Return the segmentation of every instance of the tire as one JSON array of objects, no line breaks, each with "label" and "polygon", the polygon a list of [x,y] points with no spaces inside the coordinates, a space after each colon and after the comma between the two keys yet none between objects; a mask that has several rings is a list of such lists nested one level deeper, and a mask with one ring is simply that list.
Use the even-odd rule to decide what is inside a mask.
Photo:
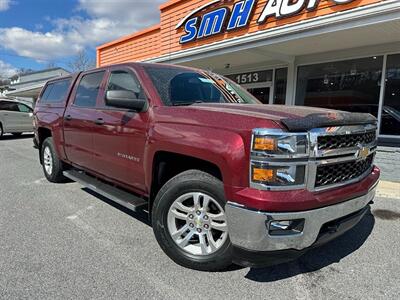
[{"label": "tire", "polygon": [[[232,264],[232,245],[229,238],[228,231],[224,209],[226,204],[222,182],[209,174],[198,170],[190,170],[177,175],[165,184],[158,193],[155,199],[152,212],[152,223],[155,236],[162,249],[173,261],[182,266],[192,269],[203,271],[217,271],[224,270]],[[195,207],[195,199],[198,199],[199,206]]]},{"label": "tire", "polygon": [[3,127],[1,123],[0,124],[0,138],[2,138],[4,134]]},{"label": "tire", "polygon": [[54,146],[53,139],[50,137],[43,142],[41,149],[41,157],[44,174],[48,181],[55,183],[61,183],[66,181],[66,179],[63,175],[64,165],[62,161],[58,157]]},{"label": "tire", "polygon": [[19,137],[22,136],[22,133],[13,133],[11,134],[15,137]]}]

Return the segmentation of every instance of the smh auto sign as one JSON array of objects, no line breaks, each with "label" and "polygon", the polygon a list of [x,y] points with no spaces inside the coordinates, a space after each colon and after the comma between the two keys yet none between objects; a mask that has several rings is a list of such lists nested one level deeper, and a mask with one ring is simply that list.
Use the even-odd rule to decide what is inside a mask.
[{"label": "smh auto sign", "polygon": [[[235,2],[231,9],[227,7],[219,7],[206,13],[202,16],[200,12],[207,9],[216,4],[230,2],[229,0],[214,0],[198,8],[182,19],[176,27],[177,30],[183,26],[185,33],[180,39],[180,43],[184,44],[195,40],[246,27],[248,25],[257,4],[257,0],[243,0]],[[263,10],[257,20],[258,25],[266,22],[269,17],[274,17],[279,19],[291,16],[303,10],[312,11],[318,7],[320,0],[268,0]],[[337,4],[346,4],[356,0],[329,0]]]}]

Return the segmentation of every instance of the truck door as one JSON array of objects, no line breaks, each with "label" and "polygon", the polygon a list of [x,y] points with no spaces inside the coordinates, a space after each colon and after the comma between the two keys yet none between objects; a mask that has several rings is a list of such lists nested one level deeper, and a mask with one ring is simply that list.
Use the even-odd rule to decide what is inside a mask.
[{"label": "truck door", "polygon": [[[145,191],[145,178],[143,166],[143,159],[148,122],[148,112],[136,112],[131,110],[112,107],[107,105],[104,96],[99,102],[99,106],[97,109],[98,124],[93,132],[96,164],[96,171],[112,180],[129,186],[139,191]],[[145,93],[134,71],[129,69],[125,69],[121,68],[111,68],[109,74],[106,86],[106,92],[109,90],[128,90],[132,91],[137,95],[138,99],[146,99]]]},{"label": "truck door", "polygon": [[65,152],[68,160],[77,165],[90,170],[96,169],[93,153],[94,149],[93,139],[94,133],[98,128],[95,122],[97,118],[96,111],[97,100],[102,91],[102,83],[105,76],[105,70],[101,71],[91,72],[81,74],[73,91],[71,97],[64,115],[64,126]]}]

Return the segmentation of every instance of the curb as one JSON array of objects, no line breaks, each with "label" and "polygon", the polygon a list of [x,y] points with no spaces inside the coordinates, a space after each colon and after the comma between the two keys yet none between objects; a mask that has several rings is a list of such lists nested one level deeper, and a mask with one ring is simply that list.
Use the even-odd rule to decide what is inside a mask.
[{"label": "curb", "polygon": [[376,196],[380,197],[389,198],[400,199],[400,184],[399,182],[381,181],[380,181],[377,189]]}]

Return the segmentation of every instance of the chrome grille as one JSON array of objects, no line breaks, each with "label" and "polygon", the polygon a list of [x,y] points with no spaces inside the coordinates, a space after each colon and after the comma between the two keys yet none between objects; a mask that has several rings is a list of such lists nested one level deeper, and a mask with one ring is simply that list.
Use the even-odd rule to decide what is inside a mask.
[{"label": "chrome grille", "polygon": [[317,167],[315,187],[323,187],[335,184],[339,184],[357,178],[361,176],[371,168],[373,163],[374,154],[370,154],[366,159],[362,160],[356,160],[348,162],[344,162],[335,164],[321,165]]},{"label": "chrome grille", "polygon": [[327,135],[318,137],[318,150],[328,150],[344,148],[348,148],[355,147],[360,144],[365,145],[373,143],[376,139],[376,131],[370,131],[365,133],[350,134],[344,135]]},{"label": "chrome grille", "polygon": [[[304,153],[284,154],[272,152],[255,151],[251,147],[250,170],[250,187],[267,191],[278,190],[303,189],[313,192],[317,192],[356,183],[364,179],[373,170],[374,156],[377,149],[377,128],[375,124],[366,124],[364,125],[356,125],[329,127],[321,127],[310,129],[307,133],[303,132],[288,132],[278,129],[269,129],[259,128],[253,129],[252,144],[255,136],[270,136],[274,137],[301,136],[306,136],[307,142],[307,146]],[[286,170],[291,172],[295,169],[304,174],[304,182],[295,186],[286,184],[281,186],[269,185],[262,183],[252,181],[252,166],[255,164],[261,165],[271,170],[276,169]]]}]

